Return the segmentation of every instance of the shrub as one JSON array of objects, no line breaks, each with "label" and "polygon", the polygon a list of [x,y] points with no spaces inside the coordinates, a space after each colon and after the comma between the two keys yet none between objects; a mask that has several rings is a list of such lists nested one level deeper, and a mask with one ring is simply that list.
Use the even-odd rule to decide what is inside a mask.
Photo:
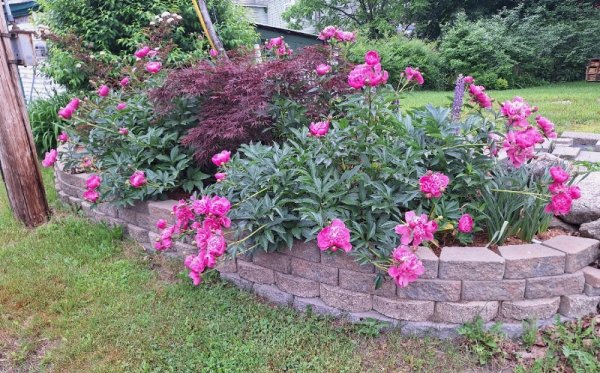
[{"label": "shrub", "polygon": [[205,167],[210,165],[210,156],[226,148],[233,151],[242,144],[257,141],[268,142],[281,135],[272,128],[279,121],[278,127],[307,125],[311,118],[315,119],[329,114],[329,102],[339,94],[347,90],[344,73],[348,69],[342,60],[334,72],[320,78],[315,72],[315,68],[320,64],[328,63],[329,50],[322,47],[309,47],[287,58],[277,58],[258,64],[254,60],[253,54],[244,52],[225,61],[218,62],[202,61],[195,67],[173,71],[163,87],[153,93],[160,111],[166,112],[172,109],[171,100],[180,97],[190,97],[198,100],[201,108],[199,112],[198,125],[187,133],[182,142],[192,149],[200,165]]},{"label": "shrub", "polygon": [[67,104],[70,99],[68,93],[58,93],[48,98],[37,99],[29,104],[28,111],[31,128],[38,155],[42,155],[51,149],[56,147],[57,143],[57,137],[61,132],[63,125],[56,115],[59,109]]},{"label": "shrub", "polygon": [[422,71],[425,78],[425,88],[441,89],[448,88],[451,79],[442,74],[442,61],[433,43],[429,43],[416,39],[408,39],[403,36],[393,36],[389,38],[378,40],[359,39],[352,47],[348,57],[352,63],[361,63],[364,55],[369,50],[377,50],[381,57],[383,64],[389,72],[390,76],[390,84],[397,85],[401,80],[401,76],[406,66],[418,67]]}]

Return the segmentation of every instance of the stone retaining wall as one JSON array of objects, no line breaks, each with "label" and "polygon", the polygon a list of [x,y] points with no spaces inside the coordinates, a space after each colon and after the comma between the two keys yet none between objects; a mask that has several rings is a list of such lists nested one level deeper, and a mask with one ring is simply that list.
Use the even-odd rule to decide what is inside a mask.
[{"label": "stone retaining wall", "polygon": [[[521,321],[527,319],[538,319],[540,325],[552,323],[557,314],[565,318],[578,318],[590,313],[596,313],[600,298],[600,270],[589,266],[600,254],[600,241],[580,237],[558,236],[540,244],[505,246],[499,248],[499,254],[482,247],[444,247],[439,258],[430,249],[423,247],[416,252],[425,265],[425,275],[405,288],[399,288],[388,278],[378,290],[374,287],[375,266],[357,264],[349,254],[320,252],[315,243],[296,242],[292,249],[273,253],[258,253],[219,264],[218,269],[222,278],[273,302],[303,311],[310,307],[314,313],[344,316],[353,321],[371,318],[387,322],[402,329],[405,334],[430,334],[440,337],[453,337],[459,324],[471,321],[478,315],[491,326],[494,321],[501,321],[505,332],[510,336],[518,335],[522,332]],[[81,198],[85,188],[86,174],[71,175],[56,169],[56,186],[61,200],[81,207],[84,212],[94,220],[123,226],[126,234],[150,250],[158,234],[155,224],[160,217],[173,224],[172,208],[176,200],[142,202],[128,208],[118,209],[106,202],[93,207]],[[197,251],[193,245],[178,243],[166,255],[184,256]]]}]

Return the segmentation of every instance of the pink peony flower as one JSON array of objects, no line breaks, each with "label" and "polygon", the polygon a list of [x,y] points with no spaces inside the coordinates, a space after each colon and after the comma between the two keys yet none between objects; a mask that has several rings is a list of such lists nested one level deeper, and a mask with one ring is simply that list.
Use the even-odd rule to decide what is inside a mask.
[{"label": "pink peony flower", "polygon": [[414,80],[417,84],[422,85],[424,84],[424,79],[421,73],[418,69],[414,69],[410,66],[406,68],[404,73],[405,73],[406,78],[409,82]]},{"label": "pink peony flower", "polygon": [[283,41],[283,37],[282,36],[278,36],[280,37],[273,38],[269,40],[266,44],[265,48],[268,50],[270,50],[274,48],[276,48],[276,49],[280,47],[285,46]]},{"label": "pink peony flower", "polygon": [[138,59],[142,59],[142,58],[146,57],[151,50],[150,47],[146,46],[144,46],[136,51],[134,54]]},{"label": "pink peony flower", "polygon": [[85,168],[90,168],[92,165],[92,160],[88,158],[84,158],[84,160],[82,162],[82,167]]},{"label": "pink peony flower", "polygon": [[191,271],[188,273],[188,277],[193,280],[192,281],[194,286],[198,286],[201,284],[202,280],[200,273]]},{"label": "pink peony flower", "polygon": [[515,141],[519,147],[523,148],[534,147],[538,143],[543,143],[544,139],[537,129],[533,127],[529,127],[524,130],[520,131],[515,131]]},{"label": "pink peony flower", "polygon": [[45,153],[45,157],[43,161],[42,162],[43,167],[47,168],[53,166],[56,162],[58,157],[58,153],[56,149],[51,149],[50,151]]},{"label": "pink peony flower", "polygon": [[96,203],[99,198],[99,193],[95,190],[91,189],[87,189],[83,194],[83,198],[88,201],[94,203]]},{"label": "pink peony flower", "polygon": [[215,154],[211,159],[213,163],[214,164],[219,167],[229,162],[231,158],[231,152],[226,150],[224,150],[219,153]]},{"label": "pink peony flower", "polygon": [[425,271],[423,264],[419,258],[406,246],[399,246],[393,252],[392,257],[394,264],[388,269],[388,273],[394,280],[398,287],[403,288],[418,279]]},{"label": "pink peony flower", "polygon": [[475,102],[482,108],[492,108],[492,103],[491,98],[485,93],[485,89],[483,86],[479,86],[472,84],[469,87],[469,92]]},{"label": "pink peony flower", "polygon": [[529,127],[528,118],[532,113],[532,109],[529,104],[522,99],[523,98],[517,96],[511,101],[505,101],[501,106],[501,111],[502,115],[508,118],[508,126],[509,125],[519,128],[524,128]]},{"label": "pink peony flower", "polygon": [[161,69],[162,65],[161,66],[161,62],[155,61],[151,61],[153,62],[148,62],[145,66],[146,71],[152,74],[154,74],[158,73]]},{"label": "pink peony flower", "polygon": [[218,257],[221,256],[225,253],[227,246],[225,239],[222,235],[218,234],[214,234],[209,237],[207,241],[206,249],[210,254]]},{"label": "pink peony flower", "polygon": [[131,185],[135,188],[139,188],[146,184],[147,182],[144,171],[136,171],[131,175],[129,180]]},{"label": "pink peony flower", "polygon": [[340,34],[341,41],[348,42],[354,42],[356,39],[356,35],[354,32],[344,31],[338,34]]},{"label": "pink peony flower", "polygon": [[175,215],[176,219],[174,227],[175,227],[175,232],[179,232],[185,230],[189,227],[191,222],[193,222],[195,217],[192,208],[187,204],[185,200],[178,200],[178,204],[173,206],[173,214]]},{"label": "pink peony flower", "polygon": [[204,196],[200,199],[194,199],[192,202],[192,208],[195,214],[200,215],[204,215],[208,214],[211,208],[211,202],[212,202],[211,198],[207,196]]},{"label": "pink peony flower", "polygon": [[567,192],[569,195],[573,200],[581,198],[581,191],[579,187],[577,186],[572,186],[570,187],[569,187]]},{"label": "pink peony flower", "polygon": [[312,122],[309,126],[309,132],[308,136],[321,137],[325,136],[328,132],[330,127],[330,123],[326,120],[327,121],[316,122]]},{"label": "pink peony flower", "polygon": [[209,213],[218,216],[225,216],[229,211],[231,207],[231,203],[227,198],[223,197],[216,196],[211,199],[209,206]]},{"label": "pink peony flower", "polygon": [[328,74],[332,69],[332,67],[326,64],[319,64],[316,68],[316,73],[320,76],[322,76]]},{"label": "pink peony flower", "polygon": [[571,209],[572,205],[572,200],[571,196],[567,193],[559,193],[552,196],[550,202],[546,207],[545,210],[547,213],[551,213],[557,216],[564,215],[568,214]]},{"label": "pink peony flower", "polygon": [[122,128],[119,128],[118,133],[124,136],[126,136],[130,133],[129,132],[128,128],[124,127],[120,127]]},{"label": "pink peony flower", "polygon": [[67,106],[70,106],[74,111],[78,109],[81,101],[80,99],[75,97],[71,99]]},{"label": "pink peony flower", "polygon": [[322,229],[317,236],[317,244],[321,251],[324,251],[330,249],[335,252],[339,249],[341,249],[347,252],[351,251],[352,245],[350,242],[350,231],[346,227],[343,221],[339,219],[334,219],[330,225]]},{"label": "pink peony flower", "polygon": [[328,40],[332,38],[336,33],[337,30],[335,26],[326,26],[319,34],[318,39],[323,40]]},{"label": "pink peony flower", "polygon": [[380,63],[381,59],[377,51],[372,50],[367,52],[366,53],[364,57],[365,63],[370,66],[374,66]]},{"label": "pink peony flower", "polygon": [[67,133],[64,131],[62,131],[61,134],[58,135],[57,140],[62,143],[65,143],[69,141],[69,137]]},{"label": "pink peony flower", "polygon": [[156,227],[161,230],[167,228],[167,222],[163,219],[159,219],[156,224]]},{"label": "pink peony flower", "polygon": [[472,84],[474,82],[474,78],[471,76],[468,76],[464,77],[463,81],[467,84]]},{"label": "pink peony flower", "polygon": [[449,183],[449,178],[445,175],[441,173],[437,172],[427,171],[427,173],[419,179],[421,193],[422,191],[426,198],[439,198],[445,190]]},{"label": "pink peony flower", "polygon": [[561,168],[561,167],[556,166],[550,168],[550,174],[554,182],[562,184],[569,180],[570,176],[568,172]]},{"label": "pink peony flower", "polygon": [[127,106],[128,105],[124,102],[120,102],[116,107],[116,109],[120,111],[125,109]]},{"label": "pink peony flower", "polygon": [[215,174],[215,178],[217,182],[221,182],[226,179],[227,174],[225,173],[220,172]]},{"label": "pink peony flower", "polygon": [[409,245],[412,241],[412,246],[415,247],[419,246],[424,241],[430,241],[434,239],[433,235],[437,230],[438,227],[436,221],[429,221],[427,215],[423,214],[418,218],[413,210],[405,213],[405,217],[406,223],[402,225],[397,225],[395,228],[395,232],[401,236],[401,245]]},{"label": "pink peony flower", "polygon": [[108,86],[104,85],[100,86],[97,92],[100,97],[104,97],[108,96],[110,92],[110,88]]},{"label": "pink peony flower", "polygon": [[217,50],[216,50],[212,48],[211,48],[209,52],[209,55],[213,58],[217,57],[218,55],[218,54]]},{"label": "pink peony flower", "polygon": [[87,189],[94,190],[98,188],[101,184],[102,179],[97,175],[91,175],[86,181],[86,185]]},{"label": "pink peony flower", "polygon": [[120,80],[120,84],[123,88],[124,87],[128,85],[130,81],[129,77],[124,77],[124,78]]},{"label": "pink peony flower", "polygon": [[519,167],[530,159],[534,157],[534,146],[524,147],[520,146],[519,143],[523,144],[527,143],[526,138],[520,138],[519,142],[517,142],[517,135],[515,131],[509,131],[503,143],[503,146],[507,153],[509,159],[515,167]]},{"label": "pink peony flower", "polygon": [[473,230],[474,224],[473,217],[469,214],[463,214],[460,218],[458,222],[458,230],[463,233],[469,233]]},{"label": "pink peony flower", "polygon": [[220,231],[224,228],[229,228],[231,225],[231,220],[224,216],[220,216],[210,215],[206,217],[202,224],[202,227],[212,232],[215,231]]},{"label": "pink peony flower", "polygon": [[373,87],[381,84],[385,84],[389,76],[387,71],[382,70],[381,64],[377,64],[373,66],[365,64],[358,65],[349,73],[348,80],[348,84],[352,87],[356,89],[360,89],[367,85]]},{"label": "pink peony flower", "polygon": [[72,106],[67,105],[66,107],[63,107],[59,109],[58,114],[59,117],[66,120],[71,119],[75,111]]},{"label": "pink peony flower", "polygon": [[542,130],[545,136],[550,139],[553,138],[557,138],[557,135],[554,131],[555,127],[553,123],[548,119],[544,117],[540,116],[536,116],[536,122],[538,125]]}]

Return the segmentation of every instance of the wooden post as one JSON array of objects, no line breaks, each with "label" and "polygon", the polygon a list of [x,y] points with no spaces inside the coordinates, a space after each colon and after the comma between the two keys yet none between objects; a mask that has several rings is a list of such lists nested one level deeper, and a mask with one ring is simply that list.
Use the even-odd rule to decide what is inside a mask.
[{"label": "wooden post", "polygon": [[198,8],[197,10],[200,14],[199,15],[200,21],[208,39],[209,39],[211,45],[218,51],[220,55],[225,55],[225,51],[223,45],[216,32],[212,23],[208,9],[204,0],[193,0],[195,7],[197,4]]},{"label": "wooden post", "polygon": [[[15,58],[12,49],[10,39],[6,37],[0,37],[0,166],[8,194],[9,201],[14,215],[28,227],[33,227],[45,223],[48,219],[50,212],[45,193],[35,147],[28,118],[25,102],[20,90],[17,66],[11,63]],[[0,8],[0,33],[4,35],[8,34],[8,27],[4,17],[4,12]]]}]

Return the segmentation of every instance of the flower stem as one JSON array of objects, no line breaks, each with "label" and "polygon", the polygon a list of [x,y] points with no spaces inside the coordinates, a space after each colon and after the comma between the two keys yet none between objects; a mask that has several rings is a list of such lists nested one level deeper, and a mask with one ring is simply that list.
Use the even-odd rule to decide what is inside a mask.
[{"label": "flower stem", "polygon": [[248,197],[232,205],[231,208],[236,207],[245,202],[255,197],[261,193],[267,191],[269,188],[270,187],[266,187],[260,190]]},{"label": "flower stem", "polygon": [[518,191],[499,189],[489,189],[492,191],[506,193],[529,195],[533,196],[538,199],[546,201],[548,199],[545,195],[537,193],[530,192]]},{"label": "flower stem", "polygon": [[231,245],[235,245],[240,244],[244,242],[250,238],[261,230],[267,226],[267,224],[264,224],[258,228],[247,236],[242,239],[231,243]]}]

